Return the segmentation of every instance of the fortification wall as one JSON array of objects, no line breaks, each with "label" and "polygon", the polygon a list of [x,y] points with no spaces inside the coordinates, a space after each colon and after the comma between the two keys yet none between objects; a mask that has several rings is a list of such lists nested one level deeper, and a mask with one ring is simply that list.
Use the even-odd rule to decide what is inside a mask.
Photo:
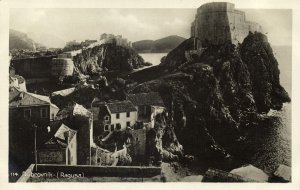
[{"label": "fortification wall", "polygon": [[236,10],[234,4],[230,3],[220,2],[215,3],[208,3],[203,5],[197,9],[197,13],[195,17],[195,21],[191,24],[191,37],[198,37],[202,43],[208,42],[215,45],[222,44],[226,42],[232,42],[233,44],[237,44],[242,42],[244,38],[248,35],[249,31],[254,32],[256,31],[261,32],[262,30],[260,25],[256,23],[252,22],[246,21],[244,11]]},{"label": "fortification wall", "polygon": [[73,74],[74,68],[74,64],[72,60],[73,59],[67,58],[53,58],[52,63],[51,71],[51,75],[56,77],[63,76],[72,76]]},{"label": "fortification wall", "polygon": [[15,70],[16,74],[23,76],[25,79],[36,78],[46,78],[51,76],[51,66],[52,58],[54,58],[57,56],[50,56],[48,57],[39,57],[33,58],[15,59],[11,60],[11,65]]}]

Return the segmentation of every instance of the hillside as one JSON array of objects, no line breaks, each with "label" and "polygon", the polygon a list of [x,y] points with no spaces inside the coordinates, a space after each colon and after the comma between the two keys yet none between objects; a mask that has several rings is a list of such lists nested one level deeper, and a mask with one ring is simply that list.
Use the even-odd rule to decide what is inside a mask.
[{"label": "hillside", "polygon": [[132,45],[135,50],[140,53],[147,53],[145,52],[152,53],[165,53],[169,52],[176,47],[182,42],[186,39],[184,38],[179,36],[173,35],[171,36],[170,36],[156,40],[145,40],[134,42]]},{"label": "hillside", "polygon": [[18,49],[23,49],[32,50],[34,49],[34,45],[35,43],[32,39],[27,36],[27,34],[20,32],[16,30],[10,29],[9,32],[9,50]]}]

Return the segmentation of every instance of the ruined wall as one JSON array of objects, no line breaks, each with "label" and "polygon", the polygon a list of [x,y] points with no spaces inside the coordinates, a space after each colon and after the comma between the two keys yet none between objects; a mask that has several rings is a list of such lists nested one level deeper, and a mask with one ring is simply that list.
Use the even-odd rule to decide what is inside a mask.
[{"label": "ruined wall", "polygon": [[56,77],[65,76],[72,76],[73,74],[74,68],[74,64],[72,60],[73,59],[67,58],[53,58],[51,66],[51,75]]},{"label": "ruined wall", "polygon": [[257,31],[261,32],[262,30],[261,26],[257,23],[246,21],[245,17],[245,13],[242,11],[236,10],[234,4],[222,2],[209,3],[205,4],[198,8],[196,16],[194,21],[191,26],[191,37],[198,37],[201,41],[203,43],[209,42],[215,45],[222,44],[228,42],[232,42],[233,44],[237,44],[242,42],[244,38],[248,35],[249,31],[253,32]]}]

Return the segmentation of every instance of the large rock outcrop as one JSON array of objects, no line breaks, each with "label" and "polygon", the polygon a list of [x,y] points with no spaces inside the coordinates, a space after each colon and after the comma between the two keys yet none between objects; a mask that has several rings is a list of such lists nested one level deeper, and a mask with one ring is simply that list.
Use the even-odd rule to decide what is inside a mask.
[{"label": "large rock outcrop", "polygon": [[258,33],[250,33],[241,45],[237,47],[231,43],[226,43],[222,45],[209,45],[203,49],[202,54],[196,54],[189,59],[186,58],[185,52],[190,50],[193,46],[194,38],[188,39],[167,55],[165,62],[161,65],[161,69],[165,71],[165,76],[140,84],[132,92],[144,92],[157,91],[162,96],[174,122],[172,126],[179,141],[183,146],[186,153],[192,154],[198,156],[209,156],[210,160],[231,155],[236,155],[241,144],[241,140],[242,132],[251,127],[257,126],[257,123],[262,119],[261,114],[267,112],[271,109],[281,109],[283,103],[291,101],[289,96],[279,83],[279,75],[278,64],[273,54],[270,46],[265,35]]},{"label": "large rock outcrop", "polygon": [[95,47],[83,50],[80,54],[76,55],[73,59],[75,67],[78,68],[79,72],[84,74],[91,75],[99,73],[106,71],[121,71],[125,72],[145,66],[145,62],[142,57],[137,54],[132,48],[128,47],[118,46],[112,43],[113,44],[103,44],[99,46],[95,46]]},{"label": "large rock outcrop", "polygon": [[248,35],[241,46],[241,56],[244,63],[246,64],[249,71],[252,84],[253,94],[259,112],[268,112],[270,108],[277,110],[282,108],[282,102],[290,102],[290,98],[285,90],[280,84],[279,76],[280,72],[278,68],[278,63],[274,55],[271,47],[268,41],[266,36],[260,33]]}]

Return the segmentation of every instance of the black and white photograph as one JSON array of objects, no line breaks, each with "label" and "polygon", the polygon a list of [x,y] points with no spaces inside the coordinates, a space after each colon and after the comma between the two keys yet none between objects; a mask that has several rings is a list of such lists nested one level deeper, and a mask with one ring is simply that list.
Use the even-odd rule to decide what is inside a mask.
[{"label": "black and white photograph", "polygon": [[299,153],[297,139],[292,138],[298,128],[294,119],[295,91],[297,81],[293,79],[294,57],[295,49],[295,13],[291,5],[297,1],[287,1],[289,5],[280,7],[265,3],[261,6],[253,6],[257,2],[225,1],[190,1],[176,1],[154,7],[132,6],[110,6],[94,5],[82,6],[73,4],[68,7],[54,6],[12,4],[5,1],[0,2],[7,5],[7,27],[0,30],[7,35],[6,62],[0,59],[5,68],[0,70],[6,84],[0,88],[6,96],[1,112],[7,112],[7,122],[1,127],[7,142],[7,169],[0,173],[8,184],[15,183],[46,184],[60,182],[76,183],[80,182],[97,184],[110,183],[123,184],[149,183],[200,182],[205,184],[238,183],[291,184],[297,180],[299,160],[291,158]]}]

